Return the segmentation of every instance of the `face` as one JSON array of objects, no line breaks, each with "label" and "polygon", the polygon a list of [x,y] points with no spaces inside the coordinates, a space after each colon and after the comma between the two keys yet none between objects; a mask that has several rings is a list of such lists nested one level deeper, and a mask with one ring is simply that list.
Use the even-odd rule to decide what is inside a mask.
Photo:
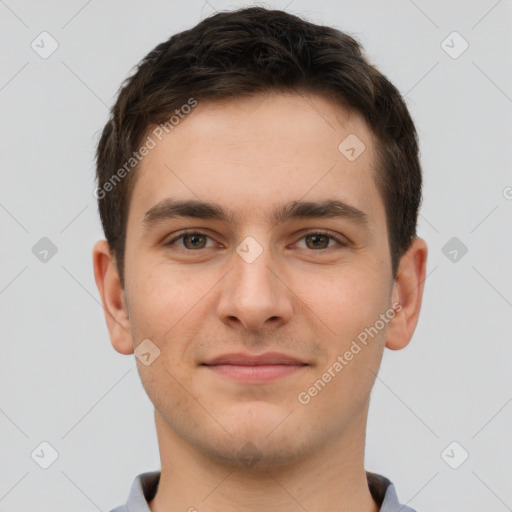
[{"label": "face", "polygon": [[[365,416],[370,392],[382,357],[395,298],[383,201],[375,184],[376,160],[373,138],[361,117],[319,96],[275,93],[221,103],[203,102],[144,158],[133,190],[128,219],[125,260],[125,297],[132,349],[148,338],[161,352],[149,366],[137,362],[142,383],[154,406],[160,430],[212,457],[235,464],[252,450],[262,464],[285,464],[334,441]],[[242,367],[235,364],[205,364],[225,354],[262,355],[271,352],[287,356],[300,363]],[[351,134],[350,144],[340,144]]]}]

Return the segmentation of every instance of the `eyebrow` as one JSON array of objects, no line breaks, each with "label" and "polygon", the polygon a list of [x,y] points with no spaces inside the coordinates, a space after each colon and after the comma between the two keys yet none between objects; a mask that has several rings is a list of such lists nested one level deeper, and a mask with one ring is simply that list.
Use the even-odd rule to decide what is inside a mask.
[{"label": "eyebrow", "polygon": [[[365,227],[369,224],[368,216],[365,212],[338,199],[329,199],[315,202],[294,201],[281,205],[272,211],[269,217],[270,224],[281,224],[294,219],[342,218]],[[217,220],[229,223],[236,224],[236,217],[235,213],[222,207],[218,204],[199,200],[181,200],[166,198],[155,205],[145,212],[142,222],[146,227],[150,227],[162,221],[177,218],[191,218]]]}]

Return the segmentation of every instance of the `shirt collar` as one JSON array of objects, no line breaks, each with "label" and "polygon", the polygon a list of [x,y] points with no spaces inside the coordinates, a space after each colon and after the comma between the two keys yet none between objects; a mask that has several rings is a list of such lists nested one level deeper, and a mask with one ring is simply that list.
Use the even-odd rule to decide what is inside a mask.
[{"label": "shirt collar", "polygon": [[[160,471],[153,471],[140,474],[135,479],[132,485],[126,504],[112,510],[111,512],[151,512],[147,502],[152,500],[156,493],[160,477]],[[416,512],[411,508],[400,504],[393,484],[384,476],[374,473],[366,472],[371,494],[377,503],[380,503],[380,512]]]}]

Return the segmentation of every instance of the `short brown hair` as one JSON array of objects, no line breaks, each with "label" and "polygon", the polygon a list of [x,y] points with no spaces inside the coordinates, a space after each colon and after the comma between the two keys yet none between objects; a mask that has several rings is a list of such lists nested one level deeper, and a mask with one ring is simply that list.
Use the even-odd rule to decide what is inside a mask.
[{"label": "short brown hair", "polygon": [[[362,115],[377,140],[378,169],[376,181],[385,206],[393,277],[396,277],[399,261],[416,235],[417,216],[421,200],[422,180],[417,135],[413,121],[399,92],[388,79],[367,61],[361,46],[354,38],[332,27],[317,25],[285,12],[258,7],[250,7],[233,11],[217,13],[203,20],[194,27],[174,35],[151,51],[138,65],[135,71],[122,85],[116,102],[99,141],[96,155],[99,211],[105,235],[116,261],[120,277],[123,282],[126,229],[130,199],[137,172],[126,170],[126,164],[141,145],[151,127],[166,122],[173,113],[193,98],[197,101],[233,98],[274,91],[298,91],[321,94]],[[120,174],[123,164],[125,171]]]}]

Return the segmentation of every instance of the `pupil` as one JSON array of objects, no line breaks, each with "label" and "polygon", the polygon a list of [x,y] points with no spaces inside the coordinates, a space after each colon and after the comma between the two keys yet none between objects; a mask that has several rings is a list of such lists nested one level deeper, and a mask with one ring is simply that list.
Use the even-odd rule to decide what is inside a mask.
[{"label": "pupil", "polygon": [[[316,247],[323,246],[325,246],[326,235],[312,235],[311,237],[313,241],[313,245]],[[322,243],[322,238],[323,240],[324,243]]]},{"label": "pupil", "polygon": [[199,243],[200,246],[200,239],[203,237],[200,235],[190,235],[187,237],[191,243],[193,247],[197,247]]}]

